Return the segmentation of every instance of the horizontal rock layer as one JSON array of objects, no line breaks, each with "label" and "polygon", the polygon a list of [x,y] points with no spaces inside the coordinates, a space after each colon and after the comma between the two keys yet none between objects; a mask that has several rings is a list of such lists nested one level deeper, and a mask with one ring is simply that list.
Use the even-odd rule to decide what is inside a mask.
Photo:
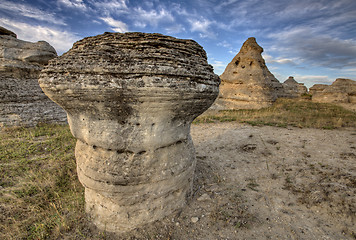
[{"label": "horizontal rock layer", "polygon": [[[153,148],[183,140],[181,134],[174,134],[169,126],[174,124],[180,129],[188,130],[190,122],[205,110],[205,106],[211,103],[211,96],[217,94],[219,81],[217,76],[213,72],[212,67],[206,63],[206,55],[203,49],[195,42],[191,40],[181,40],[157,34],[150,35],[137,33],[125,34],[112,34],[108,33],[97,37],[86,38],[74,44],[73,48],[67,53],[51,62],[42,73],[40,84],[48,96],[61,106],[66,109],[72,132],[75,137],[86,143],[108,149],[125,149],[135,152],[139,152],[149,147]],[[132,136],[138,141],[131,141]]]},{"label": "horizontal rock layer", "polygon": [[57,56],[56,52],[53,47],[46,42],[42,41],[35,43],[28,42],[16,39],[16,35],[10,33],[6,34],[5,28],[0,35],[0,127],[5,126],[12,126],[16,125],[29,126],[33,126],[40,122],[66,122],[66,112],[55,104],[44,94],[39,86],[38,81],[39,74],[45,64],[47,64],[48,60]]},{"label": "horizontal rock layer", "polygon": [[350,103],[355,104],[356,102],[356,81],[349,79],[337,78],[332,84],[328,86],[324,86],[324,89],[315,92],[312,96],[312,100],[316,102],[335,103]]}]

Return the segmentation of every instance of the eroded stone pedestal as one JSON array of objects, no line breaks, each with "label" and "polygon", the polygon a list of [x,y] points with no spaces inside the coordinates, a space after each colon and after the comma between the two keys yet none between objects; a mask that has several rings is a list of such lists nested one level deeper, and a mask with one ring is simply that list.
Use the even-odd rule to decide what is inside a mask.
[{"label": "eroded stone pedestal", "polygon": [[76,153],[78,176],[85,189],[86,211],[91,215],[94,222],[100,229],[116,232],[123,232],[164,217],[183,207],[191,193],[195,162],[194,148],[190,135],[190,123],[210,106],[218,95],[219,78],[207,62],[206,53],[195,41],[178,39],[158,34],[128,33],[106,33],[98,36],[86,38],[74,44],[72,49],[59,58],[51,61],[46,69],[41,72],[40,85],[46,94],[67,111],[69,125],[73,134],[77,138]]}]

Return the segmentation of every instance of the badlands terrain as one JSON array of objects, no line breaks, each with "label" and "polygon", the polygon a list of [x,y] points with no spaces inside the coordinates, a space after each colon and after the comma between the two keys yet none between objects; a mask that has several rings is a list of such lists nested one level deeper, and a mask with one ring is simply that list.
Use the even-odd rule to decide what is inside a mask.
[{"label": "badlands terrain", "polygon": [[[17,39],[16,34],[1,28],[0,48],[4,53],[0,58],[0,92],[1,96],[0,111],[0,239],[175,239],[179,240],[198,239],[356,239],[356,118],[354,113],[318,103],[333,103],[355,110],[355,81],[348,79],[337,79],[332,85],[314,86],[307,95],[305,86],[291,77],[282,84],[269,71],[261,55],[263,50],[253,38],[249,38],[221,77],[220,94],[212,109],[224,110],[213,116],[204,115],[191,126],[191,133],[195,147],[197,163],[195,173],[193,194],[187,205],[180,211],[130,232],[118,235],[97,229],[84,211],[84,188],[78,181],[74,151],[75,141],[66,125],[57,125],[66,121],[65,112],[42,94],[37,82],[40,72],[49,60],[57,56],[54,48],[44,42],[30,43]],[[295,108],[291,107],[301,95],[308,103]],[[262,111],[239,111],[241,107]],[[293,99],[284,105],[284,97]]]},{"label": "badlands terrain", "polygon": [[[195,145],[197,161],[193,195],[187,206],[181,211],[141,228],[125,234],[117,235],[97,230],[84,213],[83,189],[77,179],[73,154],[74,142],[66,126],[62,127],[51,127],[53,132],[50,136],[42,136],[39,128],[30,138],[31,142],[41,141],[42,150],[36,155],[30,155],[32,160],[25,164],[30,169],[12,174],[11,179],[11,168],[17,165],[22,169],[24,165],[18,161],[2,163],[1,169],[4,173],[0,193],[0,238],[6,239],[188,239],[355,239],[356,185],[356,128],[346,128],[330,130],[291,127],[283,128],[268,126],[253,126],[235,122],[192,124],[191,134]],[[5,141],[17,134],[15,130],[1,132]],[[49,144],[54,139],[62,139],[59,146]],[[40,186],[48,192],[34,191]],[[64,138],[57,135],[64,131]],[[7,148],[2,145],[2,153]],[[34,183],[34,179],[43,180]],[[42,170],[44,175],[38,175]],[[20,130],[33,132],[33,130]]]}]

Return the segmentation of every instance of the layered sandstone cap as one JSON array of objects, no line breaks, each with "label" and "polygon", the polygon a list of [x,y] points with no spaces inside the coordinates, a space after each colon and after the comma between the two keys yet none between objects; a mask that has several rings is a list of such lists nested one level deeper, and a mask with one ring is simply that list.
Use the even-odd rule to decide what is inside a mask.
[{"label": "layered sandstone cap", "polygon": [[[104,33],[106,34],[86,38],[75,43],[70,51],[51,61],[47,67],[43,70],[39,80],[40,86],[49,97],[66,110],[73,135],[79,139],[90,144],[112,149],[125,148],[130,145],[132,151],[137,151],[148,145],[155,146],[159,145],[163,142],[170,144],[181,137],[170,132],[166,125],[184,120],[178,127],[182,128],[187,127],[194,118],[203,112],[212,104],[218,93],[219,77],[213,73],[213,67],[207,63],[207,56],[202,47],[193,40],[183,40],[159,34],[137,33]],[[130,139],[122,132],[130,132],[131,136],[140,139],[134,144],[130,144]],[[150,129],[150,131],[141,132],[141,129]]]}]

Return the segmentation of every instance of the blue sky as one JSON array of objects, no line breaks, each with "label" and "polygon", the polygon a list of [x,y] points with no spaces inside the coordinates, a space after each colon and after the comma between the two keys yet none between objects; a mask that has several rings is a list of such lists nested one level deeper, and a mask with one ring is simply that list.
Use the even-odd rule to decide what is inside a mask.
[{"label": "blue sky", "polygon": [[88,36],[98,35],[107,31],[114,32],[138,31],[143,32],[156,32],[180,38],[193,39],[203,46],[207,53],[209,63],[213,65],[216,73],[220,75],[226,66],[238,52],[244,41],[249,37],[256,37],[257,41],[264,49],[263,56],[270,71],[282,82],[292,75],[299,82],[303,82],[309,87],[316,83],[324,83],[329,84],[339,77],[351,78],[356,81],[356,0],[228,0],[224,1],[212,0],[156,0],[148,1],[126,0],[0,0],[0,25],[13,31],[17,34],[19,39],[30,41],[45,40],[55,47],[59,55],[69,50],[74,42]]}]

